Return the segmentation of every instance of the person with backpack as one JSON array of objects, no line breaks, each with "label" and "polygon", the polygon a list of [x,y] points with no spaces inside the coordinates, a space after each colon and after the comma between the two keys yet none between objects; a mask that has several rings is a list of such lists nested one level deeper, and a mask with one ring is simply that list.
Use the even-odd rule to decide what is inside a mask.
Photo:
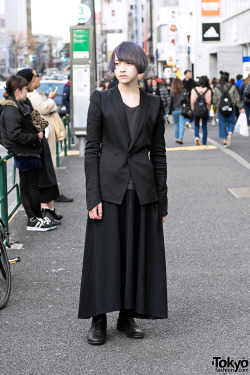
[{"label": "person with backpack", "polygon": [[240,94],[243,101],[243,107],[245,110],[245,111],[247,118],[248,126],[250,126],[250,74],[249,72],[248,76],[243,83],[240,89]]},{"label": "person with backpack", "polygon": [[213,100],[214,112],[218,111],[219,129],[219,137],[223,139],[224,147],[230,147],[233,133],[236,121],[235,112],[235,108],[236,106],[240,109],[242,113],[245,113],[241,100],[240,96],[237,89],[235,85],[229,85],[229,73],[220,71],[221,77],[219,83],[216,87],[214,91]]},{"label": "person with backpack", "polygon": [[197,87],[193,88],[191,92],[191,108],[193,112],[195,128],[194,129],[195,139],[195,143],[198,147],[200,145],[199,136],[199,128],[200,120],[202,120],[203,141],[203,145],[207,145],[207,123],[209,115],[210,106],[211,106],[212,95],[211,90],[209,86],[209,80],[207,76],[201,76],[197,85]]}]

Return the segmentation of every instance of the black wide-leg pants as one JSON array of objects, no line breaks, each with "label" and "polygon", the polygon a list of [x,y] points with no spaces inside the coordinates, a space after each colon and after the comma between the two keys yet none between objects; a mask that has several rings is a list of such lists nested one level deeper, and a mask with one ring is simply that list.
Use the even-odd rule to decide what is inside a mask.
[{"label": "black wide-leg pants", "polygon": [[162,219],[159,215],[157,202],[142,206],[139,203],[135,190],[127,190],[122,205],[107,202],[103,201],[103,220],[93,220],[88,217],[86,233],[78,318],[82,319],[88,318],[101,314],[122,309],[131,310],[133,316],[141,318],[168,318],[167,304],[166,266]]}]

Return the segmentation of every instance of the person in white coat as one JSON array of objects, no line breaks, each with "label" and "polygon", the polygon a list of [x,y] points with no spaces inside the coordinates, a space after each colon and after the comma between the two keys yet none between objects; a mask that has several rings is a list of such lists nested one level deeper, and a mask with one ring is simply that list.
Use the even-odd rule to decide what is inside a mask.
[{"label": "person in white coat", "polygon": [[48,99],[45,94],[37,91],[36,89],[40,87],[40,79],[39,75],[35,74],[35,89],[33,92],[29,92],[27,96],[31,102],[34,109],[39,111],[42,116],[49,124],[46,131],[45,135],[48,141],[49,146],[51,153],[52,160],[54,168],[56,168],[56,141],[57,143],[56,137],[53,119],[53,112],[57,112],[57,106],[54,100],[57,92],[55,91],[49,93]]}]

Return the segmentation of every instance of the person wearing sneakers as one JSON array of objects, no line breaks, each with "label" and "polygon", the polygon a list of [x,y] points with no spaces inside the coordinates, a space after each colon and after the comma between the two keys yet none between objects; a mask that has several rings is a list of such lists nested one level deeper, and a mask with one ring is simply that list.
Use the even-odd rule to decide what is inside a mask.
[{"label": "person wearing sneakers", "polygon": [[224,147],[231,147],[232,136],[236,122],[235,109],[236,105],[240,109],[241,113],[245,113],[241,99],[237,89],[235,85],[229,85],[229,73],[221,71],[221,77],[219,83],[214,90],[213,101],[214,112],[218,111],[219,129],[219,137],[223,139]]},{"label": "person wearing sneakers", "polygon": [[6,92],[2,95],[6,98],[0,102],[0,110],[1,114],[0,121],[0,138],[3,145],[8,151],[8,153],[14,152],[14,161],[15,165],[19,170],[20,182],[21,200],[28,219],[27,230],[32,231],[47,231],[56,228],[47,217],[43,220],[40,203],[39,180],[39,171],[42,166],[41,157],[42,150],[41,141],[43,138],[43,133],[35,128],[32,121],[30,110],[24,103],[27,96],[27,80],[22,77],[16,76],[11,76],[6,83]]},{"label": "person wearing sneakers", "polygon": [[200,121],[202,121],[203,145],[207,145],[207,124],[212,97],[211,89],[209,87],[209,80],[207,76],[201,76],[197,85],[197,87],[193,88],[191,92],[191,108],[193,112],[195,128],[194,127],[195,139],[195,143],[198,147],[200,144],[199,137],[199,133]]},{"label": "person wearing sneakers", "polygon": [[[60,196],[59,188],[58,188],[56,176],[52,161],[50,150],[47,139],[44,136],[41,141],[42,152],[41,156],[42,166],[39,171],[39,187],[41,203],[43,218],[47,217],[51,221],[53,225],[60,225],[61,223],[62,215],[57,215],[54,208],[54,199]],[[42,118],[39,112],[33,108],[32,104],[27,95],[27,97],[24,103],[29,110],[30,111],[33,124],[38,130],[44,132],[49,122]],[[28,69],[23,69],[17,72],[17,76],[21,76],[26,79],[28,83],[27,88],[27,92],[33,92],[36,85],[37,74],[34,70],[27,68]]]}]

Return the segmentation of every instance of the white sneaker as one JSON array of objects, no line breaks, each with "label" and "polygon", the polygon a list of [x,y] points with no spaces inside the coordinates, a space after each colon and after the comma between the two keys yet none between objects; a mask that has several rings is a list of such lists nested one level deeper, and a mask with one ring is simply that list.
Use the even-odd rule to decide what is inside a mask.
[{"label": "white sneaker", "polygon": [[200,146],[199,138],[197,137],[196,136],[195,141],[196,146]]},{"label": "white sneaker", "polygon": [[230,134],[228,134],[226,144],[227,147],[230,147],[231,145],[232,135]]},{"label": "white sneaker", "polygon": [[30,231],[46,231],[51,230],[56,228],[56,226],[52,225],[51,221],[47,218],[44,219],[40,218],[32,218],[28,220],[27,226],[27,230]]}]

